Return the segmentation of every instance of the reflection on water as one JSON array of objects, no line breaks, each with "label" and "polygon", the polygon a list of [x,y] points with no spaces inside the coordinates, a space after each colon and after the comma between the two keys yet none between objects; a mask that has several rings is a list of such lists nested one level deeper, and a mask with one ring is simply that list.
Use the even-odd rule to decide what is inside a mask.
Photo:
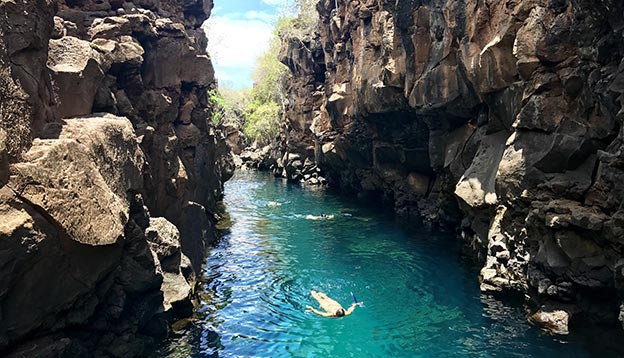
[{"label": "reflection on water", "polygon": [[[210,252],[203,277],[200,308],[192,320],[180,323],[176,335],[157,355],[164,357],[443,357],[456,356],[479,357],[551,357],[555,356],[586,357],[595,355],[597,346],[589,347],[576,337],[567,337],[565,342],[546,335],[527,323],[523,306],[483,295],[479,292],[475,271],[463,262],[456,240],[452,237],[406,230],[379,212],[319,191],[292,186],[263,174],[239,173],[226,185],[225,204],[228,212],[219,226],[223,237]],[[346,306],[352,302],[350,291],[366,304],[349,317],[330,319],[304,313],[306,304],[316,304],[309,294],[311,289],[323,291]],[[322,221],[305,220],[306,215],[335,214],[335,220]]]}]

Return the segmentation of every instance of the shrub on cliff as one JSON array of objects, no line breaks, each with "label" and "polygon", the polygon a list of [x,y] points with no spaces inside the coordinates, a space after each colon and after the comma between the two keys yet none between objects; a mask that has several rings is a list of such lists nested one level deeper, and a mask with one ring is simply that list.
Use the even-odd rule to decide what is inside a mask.
[{"label": "shrub on cliff", "polygon": [[315,32],[319,21],[319,16],[316,7],[319,1],[317,0],[295,0],[293,5],[294,7],[294,12],[298,15],[295,17],[283,17],[278,23],[276,27],[277,31],[282,38],[287,37],[294,37],[301,38]]},{"label": "shrub on cliff", "polygon": [[[250,93],[249,101],[245,109],[245,123],[243,127],[243,131],[246,137],[252,142],[256,142],[260,145],[264,145],[269,143],[279,135],[283,104],[285,99],[285,94],[284,81],[290,73],[287,68],[278,59],[281,43],[278,33],[279,27],[276,28],[268,50],[257,59],[256,67],[252,76],[254,83]],[[280,20],[277,25],[287,23],[287,21]]]},{"label": "shrub on cliff", "polygon": [[246,121],[243,127],[243,131],[246,137],[253,141],[261,145],[269,143],[279,135],[280,121],[282,109],[280,105],[274,101],[270,100],[265,102],[254,100],[247,107],[245,114]]},{"label": "shrub on cliff", "polygon": [[295,9],[294,13],[298,13],[297,17],[282,17],[278,19],[269,47],[257,60],[256,67],[252,77],[254,84],[249,96],[249,101],[244,111],[245,123],[243,127],[243,132],[250,142],[262,145],[268,144],[280,134],[280,125],[287,94],[284,81],[291,75],[287,67],[278,60],[283,38],[294,36],[301,37],[314,31],[318,21],[318,15],[316,11],[317,0],[296,0],[292,3]]},{"label": "shrub on cliff", "polygon": [[245,110],[248,101],[249,93],[249,89],[234,90],[221,88],[217,90],[212,90],[208,92],[208,97],[212,111],[212,121],[215,126],[225,125],[226,126],[231,126],[239,129],[243,127]]}]

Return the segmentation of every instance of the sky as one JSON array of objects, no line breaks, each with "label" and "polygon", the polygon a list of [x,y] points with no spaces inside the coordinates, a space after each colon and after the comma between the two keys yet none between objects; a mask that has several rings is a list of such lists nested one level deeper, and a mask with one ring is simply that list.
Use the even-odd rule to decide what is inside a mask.
[{"label": "sky", "polygon": [[218,81],[221,88],[239,89],[251,87],[253,83],[251,77],[257,57],[267,49],[273,30],[274,25],[281,10],[288,4],[291,0],[214,0],[214,7],[211,16],[204,25],[208,38],[208,51],[212,59]]}]

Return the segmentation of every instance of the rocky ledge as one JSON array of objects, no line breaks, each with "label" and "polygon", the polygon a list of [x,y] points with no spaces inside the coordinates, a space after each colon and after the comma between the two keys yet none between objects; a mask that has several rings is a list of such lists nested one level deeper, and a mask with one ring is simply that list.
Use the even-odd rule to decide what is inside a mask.
[{"label": "rocky ledge", "polygon": [[[235,157],[236,166],[244,170],[250,170],[269,171],[273,173],[275,177],[287,179],[289,181],[311,186],[321,186],[329,184],[327,179],[322,176],[322,171],[316,163],[309,158],[303,158],[300,154],[287,152],[282,155],[278,146],[272,144],[260,148],[248,147]],[[276,160],[276,156],[279,156]]]},{"label": "rocky ledge", "polygon": [[293,71],[282,149],[277,158],[290,151],[317,163],[333,184],[385,201],[400,214],[416,217],[432,228],[455,229],[483,262],[480,278],[483,291],[518,290],[528,293],[540,308],[531,319],[563,333],[575,322],[587,320],[613,326],[624,320],[624,268],[623,147],[622,121],[624,84],[623,4],[614,0],[590,1],[542,0],[453,1],[447,0],[409,1],[320,1],[318,34],[284,40],[282,61]]},{"label": "rocky ledge", "polygon": [[0,347],[0,355],[10,357],[54,357],[71,356],[126,357],[145,355],[157,339],[167,335],[169,320],[189,313],[197,276],[201,269],[206,247],[213,238],[216,204],[222,195],[223,182],[231,176],[234,165],[223,134],[211,124],[207,93],[215,84],[211,61],[205,52],[206,38],[200,27],[212,8],[212,1],[150,1],[0,1],[0,123]]}]

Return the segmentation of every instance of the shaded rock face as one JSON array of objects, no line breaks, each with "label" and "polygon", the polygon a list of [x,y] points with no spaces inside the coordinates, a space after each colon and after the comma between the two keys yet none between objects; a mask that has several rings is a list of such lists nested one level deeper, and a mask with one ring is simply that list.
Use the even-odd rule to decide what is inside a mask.
[{"label": "shaded rock face", "polygon": [[211,125],[206,91],[214,86],[214,71],[205,50],[206,38],[199,27],[212,9],[212,1],[71,1],[47,2],[43,0],[26,2],[0,1],[0,148],[0,350],[1,356],[18,357],[103,356],[128,357],[146,354],[156,339],[168,334],[167,319],[188,313],[207,244],[213,239],[214,212],[222,194],[223,182],[232,175],[233,165],[223,134]]},{"label": "shaded rock face", "polygon": [[269,145],[261,148],[253,146],[246,148],[239,155],[240,167],[272,171],[276,177],[286,178],[290,181],[313,186],[327,184],[327,180],[322,176],[323,172],[317,164],[316,151],[320,143],[310,129],[315,128],[320,121],[325,71],[323,53],[318,36],[306,36],[302,38],[292,36],[283,39],[280,55],[280,60],[292,71],[293,75],[285,84],[287,92],[293,97],[282,102],[285,110],[283,118],[282,129],[279,137]]},{"label": "shaded rock face", "polygon": [[49,36],[53,26],[52,17],[55,11],[55,2],[41,0],[20,4],[10,1],[0,1],[0,12],[3,18],[0,27],[0,92],[3,104],[0,108],[0,127],[4,133],[3,138],[3,148],[0,148],[0,160],[13,161],[29,148],[33,136],[41,135],[48,122],[54,122],[58,117],[54,112],[54,95],[49,74],[45,67],[47,57]]},{"label": "shaded rock face", "polygon": [[[568,312],[555,320],[559,326],[582,316],[608,323],[617,323],[622,297],[622,201],[624,194],[618,181],[622,179],[622,92],[624,8],[620,1],[603,1],[470,1],[321,1],[318,6],[321,22],[315,40],[284,40],[283,61],[293,72],[286,136],[304,141],[286,149],[315,160],[333,183],[366,196],[385,199],[398,213],[418,217],[430,227],[455,228],[484,261],[481,277],[482,290],[518,289],[529,293],[541,304],[547,304],[551,312]],[[316,54],[320,46],[323,56],[301,54]]]}]

